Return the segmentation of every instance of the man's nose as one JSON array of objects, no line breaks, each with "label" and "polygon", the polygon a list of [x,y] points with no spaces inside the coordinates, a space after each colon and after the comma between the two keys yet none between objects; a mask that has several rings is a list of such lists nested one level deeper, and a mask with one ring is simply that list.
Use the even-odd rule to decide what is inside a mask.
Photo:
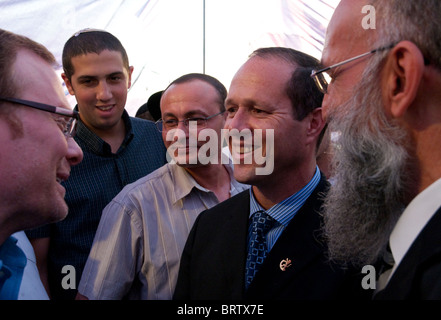
[{"label": "man's nose", "polygon": [[82,150],[75,140],[73,138],[69,138],[67,139],[68,147],[68,152],[66,157],[70,165],[73,166],[79,164],[83,159],[83,154]]}]

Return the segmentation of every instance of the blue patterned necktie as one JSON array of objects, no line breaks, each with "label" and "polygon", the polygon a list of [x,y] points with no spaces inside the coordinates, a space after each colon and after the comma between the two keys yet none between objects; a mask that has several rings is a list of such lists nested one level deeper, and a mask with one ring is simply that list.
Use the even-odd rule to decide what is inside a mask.
[{"label": "blue patterned necktie", "polygon": [[271,217],[264,211],[259,211],[254,213],[251,219],[248,232],[248,253],[246,262],[245,277],[245,284],[246,290],[256,274],[267,255],[267,249],[266,236],[269,231],[274,225],[276,221]]}]

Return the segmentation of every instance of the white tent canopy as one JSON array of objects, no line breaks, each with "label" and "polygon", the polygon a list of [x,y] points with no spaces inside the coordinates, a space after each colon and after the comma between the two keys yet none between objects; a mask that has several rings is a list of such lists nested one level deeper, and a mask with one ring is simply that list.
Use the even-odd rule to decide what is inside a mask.
[{"label": "white tent canopy", "polygon": [[[183,74],[193,72],[204,72],[221,80],[227,88],[233,75],[251,52],[259,47],[276,46],[290,47],[310,54],[320,59],[325,29],[334,9],[340,0],[83,0],[60,0],[54,1],[32,0],[0,0],[0,27],[29,37],[45,45],[53,52],[61,66],[61,54],[65,41],[78,30],[86,28],[95,28],[107,30],[119,38],[128,52],[130,63],[135,68],[126,108],[130,115],[134,115],[139,107],[154,93],[165,88],[171,81]],[[70,102],[74,107],[75,99],[66,92]]]}]

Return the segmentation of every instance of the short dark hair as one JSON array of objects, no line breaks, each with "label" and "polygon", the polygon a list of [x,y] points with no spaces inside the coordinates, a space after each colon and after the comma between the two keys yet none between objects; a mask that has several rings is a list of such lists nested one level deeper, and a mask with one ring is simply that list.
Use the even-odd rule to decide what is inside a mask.
[{"label": "short dark hair", "polygon": [[302,120],[311,112],[315,109],[321,107],[324,95],[317,87],[310,75],[312,71],[320,66],[320,62],[313,57],[307,54],[290,48],[280,47],[268,47],[266,48],[260,48],[254,51],[250,56],[250,58],[257,56],[262,58],[273,57],[280,58],[293,65],[294,69],[290,79],[286,85],[286,92],[291,101],[295,114],[296,120]]},{"label": "short dark hair", "polygon": [[75,71],[72,64],[72,58],[82,55],[93,53],[100,54],[103,50],[116,51],[121,53],[124,66],[128,71],[130,69],[128,56],[122,44],[115,36],[108,32],[103,30],[85,29],[74,34],[64,45],[62,56],[62,60],[64,72],[68,79],[70,80]]},{"label": "short dark hair", "polygon": [[164,92],[171,86],[175,84],[185,83],[186,82],[190,82],[194,80],[200,80],[205,82],[209,84],[214,87],[218,94],[218,100],[220,107],[220,111],[225,111],[225,100],[227,96],[227,90],[223,84],[217,79],[211,76],[206,74],[196,73],[190,73],[182,76],[176,79],[170,83],[164,91]]},{"label": "short dark hair", "polygon": [[142,105],[137,111],[135,117],[151,119],[153,121],[158,121],[161,117],[160,102],[162,95],[163,91],[162,90],[153,94],[148,98],[147,102]]}]

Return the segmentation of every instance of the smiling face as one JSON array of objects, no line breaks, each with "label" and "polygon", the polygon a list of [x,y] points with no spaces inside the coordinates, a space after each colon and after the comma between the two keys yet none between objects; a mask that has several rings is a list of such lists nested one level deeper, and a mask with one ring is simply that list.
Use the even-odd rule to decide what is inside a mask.
[{"label": "smiling face", "polygon": [[[20,220],[15,216],[12,220],[16,221],[15,231],[39,226],[43,224],[61,220],[66,216],[68,209],[64,200],[65,188],[59,183],[69,177],[71,166],[80,162],[83,156],[82,151],[72,138],[66,139],[55,120],[56,114],[15,104],[10,107],[14,108],[10,115],[11,119],[7,122],[4,117],[0,117],[0,132],[2,151],[0,158],[0,179],[1,183],[0,198],[3,213],[8,212],[12,215],[20,214]],[[22,50],[18,52],[14,67],[14,81],[21,84],[17,98],[44,103],[68,109],[68,105],[61,86],[56,74],[50,65],[39,57],[27,50]],[[11,125],[11,121],[17,125]]]},{"label": "smiling face", "polygon": [[63,78],[70,93],[76,97],[81,118],[88,128],[96,133],[105,132],[117,128],[122,124],[121,116],[124,110],[127,97],[127,91],[131,84],[131,75],[133,71],[133,66],[128,71],[124,66],[123,60],[120,52],[105,50],[99,54],[93,53],[77,56],[72,58],[72,63],[74,72],[70,80],[63,73]]},{"label": "smiling face", "polygon": [[[175,129],[162,131],[162,135],[166,148],[173,154],[169,155],[179,164],[186,167],[199,166],[200,164],[199,151],[201,147],[210,142],[210,139],[200,138],[200,134],[205,132],[212,133],[213,138],[219,139],[214,145],[216,149],[211,156],[218,158],[221,154],[221,146],[220,141],[221,133],[225,120],[225,114],[219,114],[206,121],[206,127],[204,128],[194,126],[196,130],[191,130],[183,124],[182,120],[192,118],[206,118],[218,114],[221,110],[219,103],[219,94],[213,86],[202,80],[195,79],[187,82],[173,84],[163,93],[161,101],[161,112],[163,121],[166,122],[172,120],[180,121]],[[211,144],[215,143],[211,140]]]},{"label": "smiling face", "polygon": [[[239,132],[248,131],[253,137],[252,142],[240,141],[240,145],[236,138],[230,139],[230,146],[235,161],[234,170],[235,178],[240,182],[250,184],[261,187],[288,182],[297,171],[305,168],[306,159],[312,155],[311,142],[306,136],[308,117],[301,121],[295,119],[295,112],[286,91],[287,84],[295,67],[281,59],[272,57],[268,58],[252,57],[242,66],[233,78],[226,101],[227,117],[225,128],[231,130],[235,129]],[[256,154],[261,154],[267,161],[272,160],[274,164],[274,170],[263,175],[257,175],[255,170],[266,165],[258,163],[256,159]],[[272,131],[274,139],[269,139]],[[261,133],[262,138],[256,136]],[[267,155],[267,151],[274,152]]]}]

